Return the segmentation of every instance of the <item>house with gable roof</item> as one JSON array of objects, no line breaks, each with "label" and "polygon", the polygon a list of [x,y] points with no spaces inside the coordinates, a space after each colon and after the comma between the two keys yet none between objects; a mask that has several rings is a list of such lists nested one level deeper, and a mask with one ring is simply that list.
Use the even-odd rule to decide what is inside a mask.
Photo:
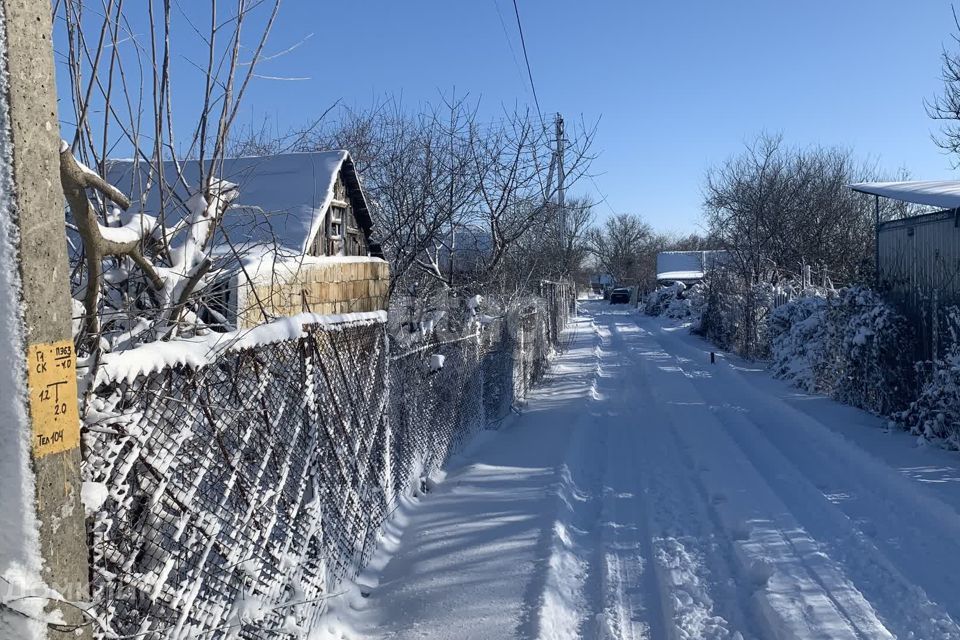
[{"label": "house with gable roof", "polygon": [[[279,317],[308,312],[330,315],[386,310],[389,288],[389,267],[372,235],[373,222],[354,162],[346,150],[225,159],[217,179],[221,189],[235,191],[206,252],[214,262],[214,272],[221,275],[208,289],[210,314],[222,316],[216,320],[231,328],[248,328]],[[196,161],[163,162],[163,176],[167,189],[150,188],[159,177],[151,175],[148,164],[134,160],[114,160],[109,163],[107,180],[131,195],[131,201],[150,214],[163,216],[169,226],[171,220],[189,221],[191,202],[201,181],[201,171],[209,169]]]}]

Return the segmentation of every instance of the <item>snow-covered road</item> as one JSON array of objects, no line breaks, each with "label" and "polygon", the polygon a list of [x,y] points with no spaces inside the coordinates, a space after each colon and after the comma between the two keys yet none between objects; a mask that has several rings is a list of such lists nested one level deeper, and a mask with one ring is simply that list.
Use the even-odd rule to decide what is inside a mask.
[{"label": "snow-covered road", "polygon": [[886,433],[879,418],[786,387],[758,367],[722,355],[711,365],[708,345],[682,328],[601,303],[585,303],[573,325],[571,342],[520,418],[477,444],[453,465],[445,481],[401,518],[402,536],[367,597],[339,615],[337,637],[460,639],[471,638],[691,638],[960,639],[960,455],[918,446],[904,433]]}]

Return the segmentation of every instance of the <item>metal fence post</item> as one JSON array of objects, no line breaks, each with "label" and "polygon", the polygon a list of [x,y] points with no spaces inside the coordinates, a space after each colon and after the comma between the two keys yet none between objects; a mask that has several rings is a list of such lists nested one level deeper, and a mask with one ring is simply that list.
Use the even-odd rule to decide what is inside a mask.
[{"label": "metal fence post", "polygon": [[391,416],[389,406],[391,395],[390,355],[390,341],[385,323],[379,338],[383,341],[382,359],[378,366],[383,367],[384,388],[382,392],[387,400],[387,409],[384,413],[384,474],[383,486],[386,494],[385,498],[390,504],[396,498],[396,489],[394,485],[394,449]]},{"label": "metal fence post", "polygon": [[938,290],[933,287],[931,301],[931,349],[932,359],[935,363],[939,358],[939,309]]},{"label": "metal fence post", "polygon": [[880,246],[879,242],[880,236],[880,212],[879,195],[874,195],[875,201],[874,203],[875,207],[875,249],[874,253],[875,261],[875,272],[874,285],[876,289],[879,289],[881,276],[880,271]]}]

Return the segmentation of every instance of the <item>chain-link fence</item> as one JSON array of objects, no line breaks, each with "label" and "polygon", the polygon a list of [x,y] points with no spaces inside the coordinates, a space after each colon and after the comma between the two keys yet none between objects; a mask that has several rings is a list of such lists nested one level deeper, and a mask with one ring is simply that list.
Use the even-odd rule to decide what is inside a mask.
[{"label": "chain-link fence", "polygon": [[547,308],[549,339],[554,344],[560,344],[562,333],[566,325],[567,320],[575,309],[576,301],[576,295],[575,286],[567,282],[560,282],[542,281],[541,286],[541,295]]},{"label": "chain-link fence", "polygon": [[105,489],[107,499],[91,518],[92,593],[101,621],[119,635],[143,634],[145,638],[242,637],[263,637],[263,629],[292,631],[311,622],[319,601],[341,577],[350,573],[369,556],[374,539],[368,523],[382,518],[387,505],[381,484],[386,417],[386,341],[380,324],[330,330],[312,329],[305,338],[222,355],[214,364],[199,368],[171,368],[98,389],[86,427],[84,479]]},{"label": "chain-link fence", "polygon": [[472,335],[448,340],[434,340],[391,356],[390,373],[391,396],[399,401],[390,402],[390,421],[392,436],[393,477],[399,491],[405,486],[419,489],[429,473],[437,469],[478,430],[499,424],[544,374],[550,352],[559,346],[559,338],[552,342],[549,338],[549,328],[552,322],[547,305],[542,301],[527,311],[515,311],[491,321]]},{"label": "chain-link fence", "polygon": [[499,422],[544,373],[549,352],[558,347],[567,307],[546,299],[498,318],[486,319],[466,338],[426,339],[401,351],[380,322],[307,328],[302,338],[222,354],[204,367],[169,366],[145,375],[103,383],[90,396],[84,432],[84,475],[90,537],[93,599],[98,637],[177,638],[260,638],[293,636],[311,627],[344,578],[352,578],[369,562],[380,527],[404,491],[415,490],[477,431]]}]

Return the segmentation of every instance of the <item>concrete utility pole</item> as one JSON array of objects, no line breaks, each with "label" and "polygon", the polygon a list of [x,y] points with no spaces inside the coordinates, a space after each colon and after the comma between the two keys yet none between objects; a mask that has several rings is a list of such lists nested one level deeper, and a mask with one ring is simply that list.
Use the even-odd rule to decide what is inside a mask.
[{"label": "concrete utility pole", "polygon": [[567,218],[565,207],[565,183],[564,160],[565,147],[564,128],[564,122],[561,114],[557,113],[555,117],[556,157],[558,180],[558,206],[560,246],[563,253],[562,260],[562,269],[565,273],[567,267],[566,260],[566,249],[568,237]]},{"label": "concrete utility pole", "polygon": [[[0,311],[24,330],[22,352],[5,354],[5,366],[13,367],[14,374],[27,380],[19,399],[25,408],[26,422],[18,426],[8,425],[5,432],[28,431],[35,492],[34,502],[44,582],[68,601],[89,601],[88,558],[83,507],[81,503],[80,434],[77,406],[76,367],[71,325],[72,312],[64,226],[64,203],[59,181],[59,134],[52,43],[51,4],[34,0],[0,0],[0,74],[6,82],[0,82],[0,170],[3,174],[7,207],[0,215],[9,216],[1,240],[17,258],[19,273],[9,278],[20,304]],[[47,610],[58,609],[66,625],[48,625],[47,638],[91,638],[89,620],[75,607],[51,601]],[[14,448],[12,441],[2,446]]]}]

